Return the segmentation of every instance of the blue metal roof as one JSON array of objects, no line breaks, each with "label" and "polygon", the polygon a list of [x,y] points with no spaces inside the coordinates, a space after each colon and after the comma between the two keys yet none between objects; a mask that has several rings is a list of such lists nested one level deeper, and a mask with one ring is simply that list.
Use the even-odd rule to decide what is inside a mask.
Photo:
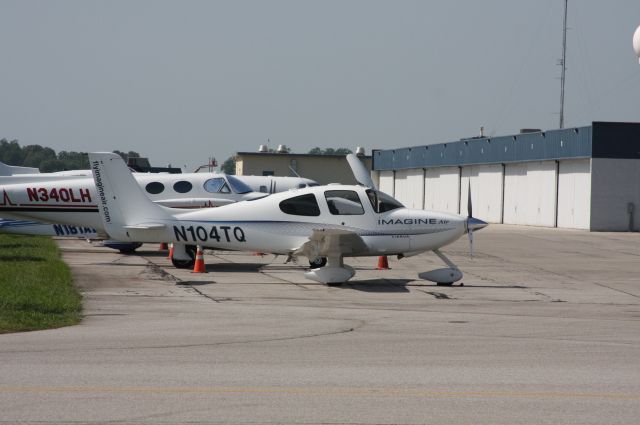
[{"label": "blue metal roof", "polygon": [[426,145],[388,150],[373,150],[373,170],[388,170],[483,164],[598,157],[615,158],[640,158],[640,123],[625,123],[593,122],[591,126],[561,129],[496,137],[466,139],[449,143]]}]

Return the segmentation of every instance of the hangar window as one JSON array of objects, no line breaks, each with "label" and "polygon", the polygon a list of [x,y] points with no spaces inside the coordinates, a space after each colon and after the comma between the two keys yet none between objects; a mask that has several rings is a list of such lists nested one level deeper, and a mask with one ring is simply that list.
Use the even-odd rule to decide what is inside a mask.
[{"label": "hangar window", "polygon": [[369,188],[366,192],[369,199],[373,208],[376,213],[381,213],[393,210],[399,208],[405,208],[402,204],[390,196],[382,192],[376,191]]},{"label": "hangar window", "polygon": [[178,181],[173,185],[173,189],[177,192],[180,193],[186,193],[192,190],[192,184],[188,181]]},{"label": "hangar window", "polygon": [[360,215],[364,214],[364,210],[357,193],[355,191],[347,190],[331,190],[329,191],[325,191],[325,197],[329,210],[332,215]]},{"label": "hangar window", "polygon": [[145,188],[148,193],[153,194],[159,194],[163,192],[165,187],[162,183],[158,182],[152,182],[147,184]]},{"label": "hangar window", "polygon": [[304,195],[293,197],[280,202],[279,206],[281,211],[287,214],[305,216],[320,216],[320,210],[315,195],[311,194]]},{"label": "hangar window", "polygon": [[203,186],[206,191],[212,193],[230,193],[230,190],[224,178],[219,177],[217,178],[213,178],[206,181]]}]

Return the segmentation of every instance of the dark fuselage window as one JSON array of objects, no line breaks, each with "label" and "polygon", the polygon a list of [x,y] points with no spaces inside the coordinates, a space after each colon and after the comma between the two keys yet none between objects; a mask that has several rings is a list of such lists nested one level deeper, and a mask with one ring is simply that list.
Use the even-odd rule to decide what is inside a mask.
[{"label": "dark fuselage window", "polygon": [[306,216],[320,216],[320,210],[315,195],[311,194],[307,194],[305,195],[297,196],[280,202],[279,206],[282,212],[293,215]]},{"label": "dark fuselage window", "polygon": [[152,182],[147,184],[145,188],[148,193],[153,194],[158,194],[163,192],[165,187],[162,183],[158,182]]},{"label": "dark fuselage window", "polygon": [[176,192],[181,193],[186,193],[192,190],[192,184],[188,181],[177,181],[173,186],[173,188]]}]

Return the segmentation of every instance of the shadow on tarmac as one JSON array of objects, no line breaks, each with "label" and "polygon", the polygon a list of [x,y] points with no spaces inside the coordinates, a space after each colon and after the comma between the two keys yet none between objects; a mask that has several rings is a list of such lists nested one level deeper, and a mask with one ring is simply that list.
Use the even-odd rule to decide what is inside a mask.
[{"label": "shadow on tarmac", "polygon": [[409,292],[406,285],[413,280],[407,279],[371,279],[369,280],[360,280],[353,282],[348,282],[338,287],[359,291],[373,293],[398,293]]}]

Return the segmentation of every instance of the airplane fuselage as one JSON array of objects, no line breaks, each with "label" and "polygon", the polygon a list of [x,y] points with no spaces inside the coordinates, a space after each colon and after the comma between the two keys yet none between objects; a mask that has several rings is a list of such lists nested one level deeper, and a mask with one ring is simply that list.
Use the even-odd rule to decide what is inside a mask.
[{"label": "airplane fuselage", "polygon": [[[449,244],[464,234],[466,217],[448,213],[409,209],[401,207],[382,213],[375,212],[363,186],[332,185],[290,191],[255,200],[243,202],[216,209],[184,212],[171,210],[173,218],[151,221],[164,227],[155,229],[122,228],[109,231],[112,237],[119,240],[154,242],[165,241],[234,250],[251,250],[281,254],[290,253],[308,241],[315,228],[338,229],[354,233],[364,240],[364,246],[345,256],[406,254],[434,249]],[[326,196],[335,192],[346,193],[358,202],[356,215],[351,211],[347,214],[331,212]],[[286,209],[286,202],[310,195],[317,201],[317,215],[300,215]]]}]

